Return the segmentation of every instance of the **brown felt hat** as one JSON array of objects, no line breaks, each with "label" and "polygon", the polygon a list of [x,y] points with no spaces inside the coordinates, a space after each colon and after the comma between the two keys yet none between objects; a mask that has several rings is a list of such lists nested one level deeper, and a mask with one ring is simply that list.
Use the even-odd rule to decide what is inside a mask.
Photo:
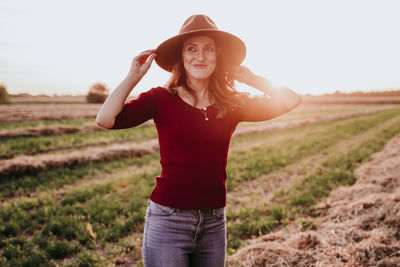
[{"label": "brown felt hat", "polygon": [[157,47],[155,60],[158,65],[165,70],[171,72],[174,64],[177,58],[177,53],[182,53],[180,52],[182,41],[192,35],[203,34],[214,38],[222,52],[225,56],[228,63],[237,66],[241,64],[245,57],[246,53],[246,47],[243,41],[230,33],[219,30],[214,22],[206,15],[192,15],[185,21],[180,30],[178,35],[168,39],[162,43]]}]

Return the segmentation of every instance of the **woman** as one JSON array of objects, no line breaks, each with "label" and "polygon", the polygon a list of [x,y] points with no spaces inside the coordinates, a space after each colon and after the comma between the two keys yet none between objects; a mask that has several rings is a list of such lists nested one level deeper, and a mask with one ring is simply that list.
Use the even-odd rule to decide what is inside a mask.
[{"label": "woman", "polygon": [[[227,157],[230,140],[235,128],[240,121],[258,121],[267,120],[286,113],[300,104],[301,98],[289,89],[277,89],[271,86],[266,79],[255,75],[247,68],[240,65],[244,58],[246,51],[244,43],[234,35],[219,30],[211,19],[204,15],[195,15],[188,18],[177,35],[165,41],[155,50],[146,50],[133,59],[129,74],[107,99],[100,110],[96,120],[97,124],[105,128],[119,129],[136,126],[150,119],[154,120],[158,133],[162,170],[149,200],[145,220],[142,252],[145,266],[224,266],[226,245],[226,226],[225,219],[226,189],[225,185]],[[157,87],[139,95],[137,99],[125,104],[127,96],[149,69],[153,59],[162,68],[173,73],[165,87]],[[265,93],[268,97],[251,98],[235,90],[234,80],[247,84]]]}]

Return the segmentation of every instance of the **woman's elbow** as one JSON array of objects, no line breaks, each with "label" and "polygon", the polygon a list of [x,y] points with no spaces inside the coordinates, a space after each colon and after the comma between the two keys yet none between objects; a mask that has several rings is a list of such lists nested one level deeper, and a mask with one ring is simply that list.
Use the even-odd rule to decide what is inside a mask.
[{"label": "woman's elbow", "polygon": [[292,109],[296,108],[297,107],[301,104],[303,100],[302,99],[298,94],[297,97],[293,102],[294,102],[293,105]]},{"label": "woman's elbow", "polygon": [[110,129],[114,126],[115,120],[113,120],[109,118],[104,118],[100,116],[97,116],[96,119],[96,125],[98,125],[98,126],[103,128]]},{"label": "woman's elbow", "polygon": [[283,99],[285,104],[289,110],[292,110],[299,106],[302,102],[302,98],[299,95],[295,94],[290,95],[290,96]]}]

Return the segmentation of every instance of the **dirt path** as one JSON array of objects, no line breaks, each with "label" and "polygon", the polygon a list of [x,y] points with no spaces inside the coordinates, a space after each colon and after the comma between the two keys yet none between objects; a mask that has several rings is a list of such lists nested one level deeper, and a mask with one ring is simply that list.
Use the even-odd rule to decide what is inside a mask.
[{"label": "dirt path", "polygon": [[318,208],[319,216],[316,230],[302,230],[300,225],[294,223],[288,226],[287,230],[281,230],[273,232],[252,241],[250,245],[242,249],[228,258],[228,266],[400,266],[400,134],[387,143],[383,151],[375,154],[372,161],[358,168],[355,173],[358,178],[356,183],[349,187],[340,187],[332,191],[330,195]]}]

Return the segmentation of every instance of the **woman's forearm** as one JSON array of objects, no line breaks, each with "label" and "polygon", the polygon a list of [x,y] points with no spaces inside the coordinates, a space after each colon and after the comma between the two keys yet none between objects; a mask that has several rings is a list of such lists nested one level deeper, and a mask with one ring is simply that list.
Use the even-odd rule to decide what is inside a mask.
[{"label": "woman's forearm", "polygon": [[254,75],[254,78],[249,81],[248,85],[263,92],[272,98],[277,98],[284,102],[287,107],[291,110],[298,106],[301,103],[302,99],[295,92],[288,88],[284,87],[275,87],[266,79],[260,76]]},{"label": "woman's forearm", "polygon": [[120,84],[108,97],[100,109],[97,115],[96,120],[96,124],[102,127],[107,128],[112,128],[114,124],[116,116],[120,113],[123,108],[125,102],[130,93],[140,80],[136,77],[130,73]]},{"label": "woman's forearm", "polygon": [[260,76],[256,75],[252,72],[247,67],[240,65],[234,71],[233,75],[234,79],[239,82],[244,83],[250,86],[263,92],[267,95],[274,99],[278,99],[282,101],[290,111],[301,103],[302,99],[294,92],[288,88],[282,87],[276,87],[271,84],[268,80]]}]

